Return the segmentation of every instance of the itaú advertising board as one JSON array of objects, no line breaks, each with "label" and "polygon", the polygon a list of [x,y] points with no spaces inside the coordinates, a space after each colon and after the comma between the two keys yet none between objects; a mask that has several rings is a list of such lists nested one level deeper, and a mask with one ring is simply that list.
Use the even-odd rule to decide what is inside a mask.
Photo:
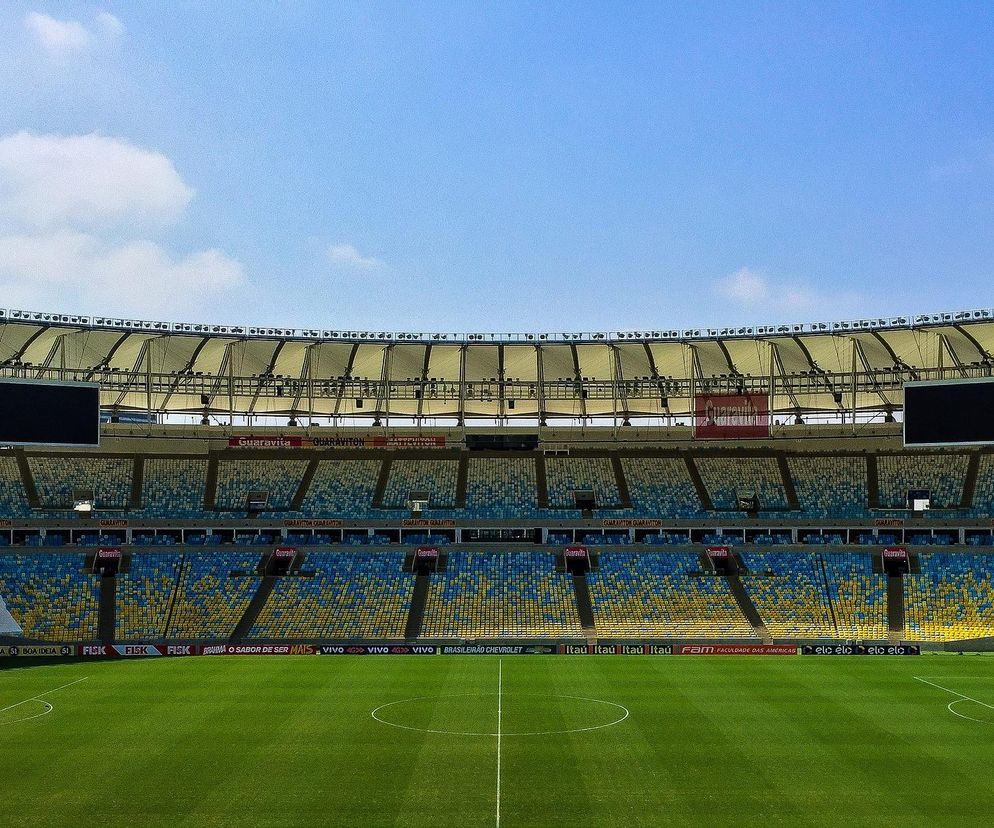
[{"label": "ita\u00fa advertising board", "polygon": [[770,416],[768,396],[764,393],[749,393],[745,394],[703,394],[695,396],[694,437],[698,439],[762,439],[770,436]]}]

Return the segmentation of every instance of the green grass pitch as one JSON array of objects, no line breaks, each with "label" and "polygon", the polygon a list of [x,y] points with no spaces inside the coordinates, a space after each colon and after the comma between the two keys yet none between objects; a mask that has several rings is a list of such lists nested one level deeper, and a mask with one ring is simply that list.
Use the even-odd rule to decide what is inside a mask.
[{"label": "green grass pitch", "polygon": [[235,657],[101,661],[0,670],[0,796],[6,825],[140,826],[177,825],[496,826],[499,818],[500,826],[811,825],[988,825],[994,808],[994,659],[980,656],[854,657],[400,657]]}]

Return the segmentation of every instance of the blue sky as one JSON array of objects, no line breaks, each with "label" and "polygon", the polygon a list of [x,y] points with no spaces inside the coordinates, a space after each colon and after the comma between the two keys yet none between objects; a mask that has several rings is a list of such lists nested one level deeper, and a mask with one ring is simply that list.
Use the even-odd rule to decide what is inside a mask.
[{"label": "blue sky", "polygon": [[7,3],[0,15],[0,216],[0,306],[169,319],[378,330],[615,330],[850,318],[994,305],[994,7],[978,3],[769,4],[467,3]]}]

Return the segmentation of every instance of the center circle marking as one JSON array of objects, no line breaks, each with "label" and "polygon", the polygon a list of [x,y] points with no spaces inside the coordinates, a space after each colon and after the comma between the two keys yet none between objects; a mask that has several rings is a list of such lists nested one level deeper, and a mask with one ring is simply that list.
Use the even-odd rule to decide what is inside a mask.
[{"label": "center circle marking", "polygon": [[526,731],[507,731],[502,729],[500,733],[483,731],[464,731],[419,727],[391,721],[383,716],[380,712],[406,704],[447,699],[478,697],[497,697],[498,693],[462,693],[407,698],[386,703],[374,709],[371,713],[371,717],[382,724],[401,729],[432,734],[461,736],[514,737],[571,734],[598,730],[617,725],[629,717],[630,711],[623,705],[599,699],[566,695],[531,693],[503,693],[502,699],[521,697],[556,699],[564,699],[602,705],[613,709],[616,717],[610,722],[578,728]]}]

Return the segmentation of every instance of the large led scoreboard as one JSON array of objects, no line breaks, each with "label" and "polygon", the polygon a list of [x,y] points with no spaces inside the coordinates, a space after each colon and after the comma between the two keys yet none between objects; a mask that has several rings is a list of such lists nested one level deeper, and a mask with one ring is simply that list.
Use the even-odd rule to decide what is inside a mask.
[{"label": "large led scoreboard", "polygon": [[100,387],[98,383],[50,382],[5,378],[0,380],[0,445],[99,446],[99,421]]},{"label": "large led scoreboard", "polygon": [[949,381],[929,381],[909,383],[904,386],[904,441],[906,446],[944,446],[994,444],[994,377],[969,380]]}]

